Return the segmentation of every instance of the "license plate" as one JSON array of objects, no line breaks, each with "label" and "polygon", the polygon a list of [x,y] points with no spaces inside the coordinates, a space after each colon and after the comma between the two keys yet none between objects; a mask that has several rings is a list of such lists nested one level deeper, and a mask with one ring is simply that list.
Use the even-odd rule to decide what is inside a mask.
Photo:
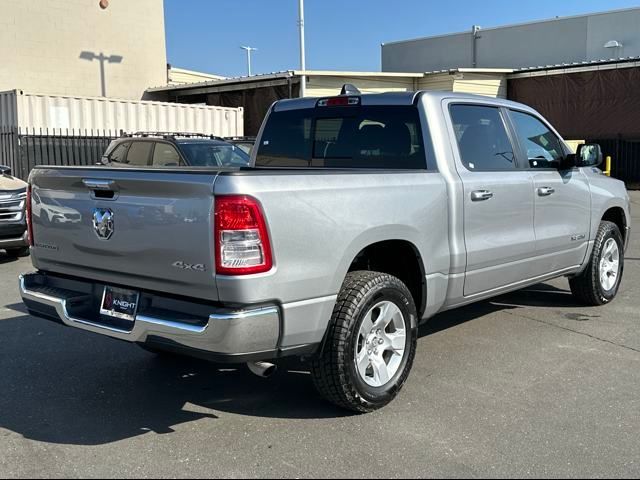
[{"label": "license plate", "polygon": [[112,317],[132,322],[134,322],[138,306],[139,298],[139,293],[135,291],[105,286],[100,310],[100,314]]}]

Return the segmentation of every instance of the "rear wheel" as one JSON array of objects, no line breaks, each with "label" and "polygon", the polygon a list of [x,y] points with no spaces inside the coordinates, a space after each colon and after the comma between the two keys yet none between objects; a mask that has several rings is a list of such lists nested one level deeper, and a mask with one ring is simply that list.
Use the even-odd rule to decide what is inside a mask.
[{"label": "rear wheel", "polygon": [[624,245],[621,233],[617,225],[611,222],[603,221],[600,225],[589,264],[585,270],[579,275],[570,279],[570,285],[573,295],[582,302],[588,305],[599,306],[611,302],[617,294],[621,283],[624,267]]},{"label": "rear wheel", "polygon": [[329,401],[343,408],[362,413],[370,412],[386,406],[397,396],[407,379],[413,364],[417,346],[416,309],[412,296],[402,281],[388,274],[365,271],[349,273],[339,294],[323,352],[312,364],[312,376],[317,390]]}]

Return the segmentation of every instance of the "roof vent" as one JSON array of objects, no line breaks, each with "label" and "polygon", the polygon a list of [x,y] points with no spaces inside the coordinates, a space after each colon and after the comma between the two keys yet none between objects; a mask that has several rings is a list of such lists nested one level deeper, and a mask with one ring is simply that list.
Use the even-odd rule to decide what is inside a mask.
[{"label": "roof vent", "polygon": [[351,84],[346,84],[342,86],[341,95],[361,95],[361,91],[355,86]]}]

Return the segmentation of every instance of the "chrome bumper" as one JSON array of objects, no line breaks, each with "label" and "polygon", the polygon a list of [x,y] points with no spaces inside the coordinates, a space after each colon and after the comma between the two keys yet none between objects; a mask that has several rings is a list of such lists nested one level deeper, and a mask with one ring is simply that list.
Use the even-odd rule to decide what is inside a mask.
[{"label": "chrome bumper", "polygon": [[280,310],[275,306],[241,309],[219,309],[210,314],[207,322],[203,324],[179,322],[174,319],[138,314],[130,332],[80,318],[75,318],[69,313],[70,305],[76,306],[80,303],[92,301],[88,296],[80,294],[64,296],[64,291],[37,285],[37,279],[47,278],[38,273],[21,275],[19,280],[21,295],[30,312],[37,316],[51,318],[55,314],[64,325],[126,341],[143,344],[160,345],[203,352],[209,352],[216,355],[233,357],[238,356],[259,356],[264,352],[272,352],[276,350],[280,333]]}]

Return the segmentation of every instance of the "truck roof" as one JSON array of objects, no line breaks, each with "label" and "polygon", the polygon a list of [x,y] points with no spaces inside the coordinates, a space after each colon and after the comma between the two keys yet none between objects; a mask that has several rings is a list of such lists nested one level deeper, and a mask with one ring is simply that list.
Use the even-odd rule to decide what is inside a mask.
[{"label": "truck roof", "polygon": [[[414,92],[390,92],[373,94],[347,95],[348,96],[360,96],[362,105],[367,106],[405,106],[414,104],[417,98],[427,96],[434,100],[445,99],[450,99],[480,101],[489,104],[508,107],[516,107],[523,108],[522,104],[503,99],[471,94],[460,93],[444,91],[426,91],[423,90]],[[306,97],[295,99],[287,99],[276,102],[275,107],[275,111],[281,111],[302,109],[309,108],[315,108],[319,99],[328,97]]]}]

